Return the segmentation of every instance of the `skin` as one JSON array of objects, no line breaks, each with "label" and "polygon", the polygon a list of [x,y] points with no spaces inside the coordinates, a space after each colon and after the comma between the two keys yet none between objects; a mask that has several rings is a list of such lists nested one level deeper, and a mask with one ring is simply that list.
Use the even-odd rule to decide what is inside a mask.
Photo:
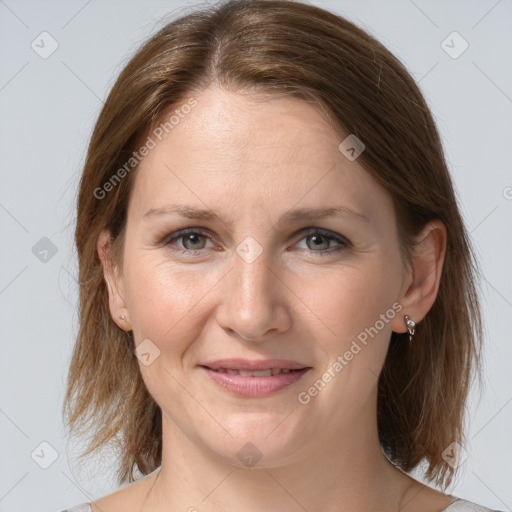
[{"label": "skin", "polygon": [[[405,313],[420,325],[436,298],[446,247],[446,229],[440,221],[432,221],[420,235],[412,268],[406,268],[400,257],[395,214],[390,196],[357,161],[349,161],[337,148],[342,140],[322,110],[293,98],[258,99],[212,87],[193,95],[199,104],[141,161],[128,210],[122,270],[110,261],[108,232],[101,233],[97,249],[104,265],[112,317],[121,329],[132,330],[136,345],[149,338],[161,353],[148,367],[139,361],[141,375],[163,414],[163,457],[161,469],[94,502],[94,512],[194,510],[201,511],[370,511],[441,512],[454,498],[421,484],[390,464],[379,446],[376,416],[377,379],[385,359],[391,332],[406,332]],[[241,398],[219,388],[197,366],[207,361],[226,357],[292,359],[312,368],[301,380],[268,397]],[[402,307],[329,383],[304,406],[297,399],[299,392],[308,390],[365,329],[371,326],[396,303]],[[342,215],[292,224],[279,220],[294,208],[343,205],[368,217],[368,223]],[[176,215],[142,217],[148,210],[177,202],[218,211],[222,221],[189,219]],[[236,253],[236,248],[249,236],[254,238],[263,252],[250,264]],[[254,467],[243,466],[236,453],[250,441],[263,456]],[[315,239],[304,228],[320,228],[349,239],[349,245]],[[185,236],[166,243],[172,234],[186,228],[201,228],[207,232],[192,241]]]}]

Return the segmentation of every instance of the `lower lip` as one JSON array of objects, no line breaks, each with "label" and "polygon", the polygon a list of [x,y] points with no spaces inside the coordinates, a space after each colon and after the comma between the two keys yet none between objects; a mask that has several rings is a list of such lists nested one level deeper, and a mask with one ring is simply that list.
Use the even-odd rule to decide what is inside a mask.
[{"label": "lower lip", "polygon": [[258,397],[267,396],[284,388],[298,381],[310,368],[306,368],[299,370],[293,370],[288,373],[282,373],[274,376],[266,377],[259,377],[235,375],[225,373],[221,373],[206,367],[201,367],[213,381],[221,387],[236,394],[249,397]]}]

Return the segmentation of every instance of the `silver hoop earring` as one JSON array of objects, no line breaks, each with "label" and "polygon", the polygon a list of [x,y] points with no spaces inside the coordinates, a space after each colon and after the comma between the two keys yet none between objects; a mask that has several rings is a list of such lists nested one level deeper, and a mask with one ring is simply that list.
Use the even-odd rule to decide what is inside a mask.
[{"label": "silver hoop earring", "polygon": [[410,319],[408,315],[405,315],[404,318],[405,318],[406,324],[409,334],[409,342],[412,342],[413,337],[415,333],[415,331],[416,323],[412,320]]}]

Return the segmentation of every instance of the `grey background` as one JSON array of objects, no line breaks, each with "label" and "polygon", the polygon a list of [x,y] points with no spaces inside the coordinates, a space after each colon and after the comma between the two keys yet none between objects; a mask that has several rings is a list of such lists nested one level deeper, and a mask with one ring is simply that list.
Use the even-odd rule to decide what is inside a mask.
[{"label": "grey background", "polygon": [[[0,304],[2,335],[0,418],[1,439],[0,511],[56,511],[97,497],[118,488],[110,471],[111,457],[108,452],[80,467],[75,458],[81,444],[68,439],[60,415],[66,373],[76,331],[77,270],[73,244],[75,194],[89,136],[102,103],[123,65],[139,44],[167,20],[199,4],[167,1],[76,0],[47,2],[0,0],[0,145],[2,181],[0,192],[1,253]],[[511,458],[512,390],[510,372],[512,349],[509,321],[512,313],[511,244],[512,208],[511,136],[512,106],[512,5],[510,0],[455,1],[395,0],[389,2],[337,0],[313,2],[346,16],[373,34],[404,62],[421,87],[438,121],[463,212],[484,271],[483,297],[485,326],[485,387],[480,397],[477,387],[472,391],[468,441],[468,457],[449,493],[502,510],[512,509]],[[39,35],[45,30],[59,43],[56,51],[44,60],[30,45],[41,44]],[[444,51],[460,52],[463,42],[454,35],[442,42],[456,30],[470,46],[456,59]],[[53,449],[58,458],[45,470],[40,465],[52,462]],[[45,38],[45,49],[50,48],[50,40]]]}]

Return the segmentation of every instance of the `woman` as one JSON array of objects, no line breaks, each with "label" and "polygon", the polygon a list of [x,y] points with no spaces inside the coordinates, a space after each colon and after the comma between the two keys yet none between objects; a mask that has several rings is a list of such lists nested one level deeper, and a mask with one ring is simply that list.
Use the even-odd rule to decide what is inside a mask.
[{"label": "woman", "polygon": [[[65,411],[72,431],[94,429],[88,454],[115,440],[119,451],[119,491],[69,510],[98,512],[233,511],[486,511],[490,509],[424,485],[407,474],[422,461],[428,463],[425,478],[446,489],[463,459],[465,405],[471,380],[479,369],[482,329],[476,284],[477,267],[456,200],[435,123],[418,88],[401,63],[373,38],[346,20],[324,10],[297,2],[253,0],[228,2],[174,20],[142,46],[117,79],[94,129],[80,186],[76,238],[80,269],[80,329],[70,368]],[[134,469],[146,476],[135,480]]]}]

